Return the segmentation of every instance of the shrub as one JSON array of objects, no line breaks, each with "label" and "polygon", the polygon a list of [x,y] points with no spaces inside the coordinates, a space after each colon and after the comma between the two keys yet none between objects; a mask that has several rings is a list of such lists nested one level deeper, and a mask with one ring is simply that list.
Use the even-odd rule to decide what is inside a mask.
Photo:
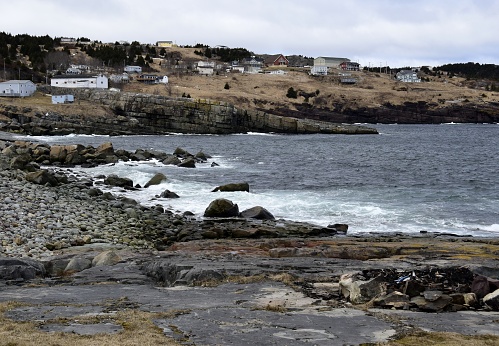
[{"label": "shrub", "polygon": [[286,95],[288,98],[292,98],[296,99],[298,95],[297,96],[297,91],[295,91],[293,87],[290,87],[288,90]]},{"label": "shrub", "polygon": [[226,82],[224,88],[225,89],[227,90],[230,89],[230,86],[228,82]]}]

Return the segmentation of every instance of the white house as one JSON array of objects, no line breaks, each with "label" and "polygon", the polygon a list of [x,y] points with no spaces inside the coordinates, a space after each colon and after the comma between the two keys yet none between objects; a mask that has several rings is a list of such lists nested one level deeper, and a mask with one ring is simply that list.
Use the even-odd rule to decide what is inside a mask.
[{"label": "white house", "polygon": [[328,67],[325,65],[314,65],[311,69],[311,75],[327,75],[328,73]]},{"label": "white house", "polygon": [[82,74],[82,70],[81,70],[77,68],[71,67],[66,70],[66,74]]},{"label": "white house", "polygon": [[10,80],[5,82],[0,83],[0,96],[7,97],[25,97],[30,96],[34,94],[36,90],[36,85],[32,81],[26,80]]},{"label": "white house", "polygon": [[69,95],[52,95],[52,104],[56,104],[73,103],[74,101],[74,97],[75,96],[67,94]]},{"label": "white house", "polygon": [[129,65],[124,67],[124,71],[128,73],[142,73],[142,67],[140,66],[131,66]]},{"label": "white house", "polygon": [[199,74],[204,75],[213,75],[215,66],[215,62],[199,61],[197,64],[196,68]]},{"label": "white house", "polygon": [[108,89],[108,78],[101,74],[96,76],[74,75],[64,75],[56,76],[52,77],[51,82],[52,87],[77,88],[97,88]]},{"label": "white house", "polygon": [[421,79],[418,77],[416,72],[412,70],[402,70],[396,74],[396,78],[398,81],[405,82],[413,82],[417,83],[421,82]]}]

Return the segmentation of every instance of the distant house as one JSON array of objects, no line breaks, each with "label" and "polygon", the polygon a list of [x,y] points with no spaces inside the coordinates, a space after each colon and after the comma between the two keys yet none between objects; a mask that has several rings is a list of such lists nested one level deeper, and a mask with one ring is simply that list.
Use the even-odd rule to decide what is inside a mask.
[{"label": "distant house", "polygon": [[142,67],[140,66],[132,66],[128,65],[124,67],[124,71],[128,73],[142,73]]},{"label": "distant house", "polygon": [[83,73],[81,69],[75,68],[71,67],[66,70],[66,74],[81,74]]},{"label": "distant house", "polygon": [[26,80],[11,80],[4,82],[0,83],[0,97],[25,97],[30,96],[34,94],[36,90],[36,85],[32,81]]},{"label": "distant house", "polygon": [[51,82],[51,86],[55,87],[74,88],[97,88],[108,89],[108,78],[101,74],[96,76],[88,75],[64,75],[56,76],[52,77]]},{"label": "distant house", "polygon": [[73,103],[74,101],[74,96],[72,95],[52,95],[52,104],[56,104]]},{"label": "distant house", "polygon": [[241,63],[242,66],[244,66],[244,72],[249,73],[260,73],[264,64],[263,60],[259,58],[257,58],[253,56],[254,57],[244,59]]},{"label": "distant house", "polygon": [[150,74],[142,74],[137,77],[136,80],[145,84],[168,84],[168,77],[166,76],[161,76]]},{"label": "distant house", "polygon": [[417,83],[421,82],[421,79],[418,77],[416,72],[412,70],[402,70],[396,74],[396,78],[397,80],[402,82]]},{"label": "distant house", "polygon": [[276,54],[278,55],[271,55],[265,58],[264,61],[265,66],[269,67],[272,66],[287,66],[290,64],[289,63],[288,59],[281,54]]},{"label": "distant house", "polygon": [[63,44],[76,44],[77,42],[77,40],[75,38],[71,37],[61,37],[60,39],[60,43]]},{"label": "distant house", "polygon": [[328,67],[324,65],[314,65],[311,69],[310,75],[327,75],[328,73]]},{"label": "distant house", "polygon": [[339,68],[341,63],[346,62],[350,62],[350,59],[345,58],[331,57],[318,57],[314,59],[314,66],[326,66],[329,68]]},{"label": "distant house", "polygon": [[162,47],[166,48],[175,46],[176,45],[172,42],[174,41],[157,41],[155,46]]},{"label": "distant house", "polygon": [[360,64],[356,62],[347,61],[343,61],[339,66],[342,70],[351,71],[359,71],[360,69]]},{"label": "distant house", "polygon": [[127,72],[122,74],[114,74],[108,77],[111,82],[118,83],[128,83],[130,82],[130,78]]},{"label": "distant house", "polygon": [[196,69],[200,75],[213,75],[215,66],[215,64],[214,62],[202,61],[198,61],[196,65]]}]

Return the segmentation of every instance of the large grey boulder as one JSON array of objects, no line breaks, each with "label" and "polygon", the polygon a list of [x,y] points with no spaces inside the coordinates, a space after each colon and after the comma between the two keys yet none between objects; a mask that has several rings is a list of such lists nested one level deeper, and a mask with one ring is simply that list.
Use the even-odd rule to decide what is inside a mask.
[{"label": "large grey boulder", "polygon": [[212,192],[219,192],[217,191],[224,192],[236,192],[238,191],[249,192],[249,184],[245,182],[241,182],[243,183],[232,183],[219,186],[215,188]]},{"label": "large grey boulder", "polygon": [[196,166],[196,162],[194,158],[190,157],[188,157],[180,162],[177,166],[179,167],[188,168],[195,168]]},{"label": "large grey boulder", "polygon": [[239,215],[239,209],[238,205],[229,200],[225,199],[217,199],[212,201],[206,209],[204,213],[204,217],[235,217]]},{"label": "large grey boulder", "polygon": [[156,173],[144,186],[144,188],[147,188],[152,185],[158,185],[167,180],[167,178],[164,174],[160,173]]},{"label": "large grey boulder", "polygon": [[71,259],[67,265],[64,270],[66,272],[79,272],[89,268],[92,267],[92,261],[89,259],[82,257],[75,257]]},{"label": "large grey boulder", "polygon": [[111,266],[116,264],[120,262],[121,261],[121,257],[115,252],[112,250],[108,250],[110,251],[105,251],[96,256],[92,261],[92,265],[93,267],[102,266]]},{"label": "large grey boulder", "polygon": [[242,211],[240,214],[241,217],[248,218],[263,220],[274,220],[275,218],[268,210],[260,206],[256,206]]},{"label": "large grey boulder", "polygon": [[114,174],[110,175],[104,179],[104,184],[113,186],[122,187],[133,187],[133,182],[131,179],[127,178],[120,177]]},{"label": "large grey boulder", "polygon": [[493,310],[498,311],[499,311],[499,290],[495,290],[495,291],[486,295],[483,299],[484,304],[486,305]]},{"label": "large grey boulder", "polygon": [[20,259],[16,258],[0,257],[0,280],[17,280],[19,279],[28,280],[36,278],[38,276],[43,276],[46,272],[43,264],[37,261],[29,259]]}]

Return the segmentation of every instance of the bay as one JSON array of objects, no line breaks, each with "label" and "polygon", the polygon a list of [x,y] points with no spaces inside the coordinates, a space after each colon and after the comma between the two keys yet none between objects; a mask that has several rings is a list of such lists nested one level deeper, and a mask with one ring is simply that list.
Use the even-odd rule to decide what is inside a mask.
[{"label": "bay", "polygon": [[[79,172],[93,176],[112,173],[131,178],[142,186],[157,172],[163,172],[169,178],[164,184],[128,193],[119,192],[148,205],[160,204],[175,211],[193,211],[199,218],[210,202],[217,198],[227,198],[238,204],[241,210],[257,205],[263,206],[278,218],[308,222],[325,226],[332,223],[348,223],[350,233],[387,232],[418,233],[422,231],[439,232],[478,236],[499,236],[499,126],[495,124],[443,124],[439,125],[375,125],[380,135],[287,135],[254,133],[222,136],[211,135],[121,136],[116,137],[79,135],[26,138],[53,144],[79,144],[97,146],[105,142],[112,142],[115,149],[152,149],[172,153],[178,146],[194,154],[201,151],[213,157],[205,164],[200,164],[194,169],[165,166],[158,162],[128,162],[88,169],[74,168]],[[242,181],[250,183],[250,193],[212,193],[212,189],[218,185]],[[181,198],[173,200],[154,198],[166,189],[176,192]],[[219,166],[212,167],[211,162],[216,162]]]}]

